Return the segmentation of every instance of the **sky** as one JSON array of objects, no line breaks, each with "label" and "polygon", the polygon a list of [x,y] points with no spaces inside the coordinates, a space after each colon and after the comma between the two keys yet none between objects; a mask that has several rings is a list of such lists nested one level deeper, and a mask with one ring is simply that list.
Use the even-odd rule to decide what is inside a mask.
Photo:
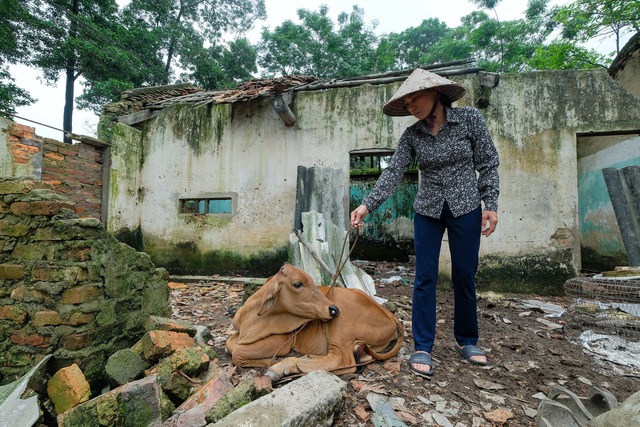
[{"label": "sky", "polygon": [[[338,14],[342,12],[351,12],[353,5],[359,5],[364,11],[364,22],[377,22],[376,33],[380,35],[394,32],[398,33],[410,27],[416,27],[425,19],[436,18],[453,28],[459,26],[462,17],[478,9],[470,0],[447,0],[442,2],[406,0],[297,0],[293,2],[280,0],[265,0],[267,19],[263,21],[258,21],[248,37],[253,43],[257,42],[263,26],[272,30],[286,20],[299,23],[296,10],[305,9],[316,11],[323,4],[328,6],[331,19],[336,22]],[[23,66],[11,66],[10,70],[16,81],[17,85],[28,90],[37,102],[29,106],[18,108],[16,122],[35,127],[37,135],[62,140],[62,132],[45,126],[61,129],[64,103],[64,78],[60,79],[56,87],[45,86],[39,82],[39,71]],[[73,119],[73,133],[94,136],[99,117],[91,112],[75,109]],[[503,0],[496,8],[498,18],[502,21],[518,19],[522,17],[527,5],[527,0]],[[613,44],[608,45],[605,41],[603,45],[597,44],[591,47],[603,53],[611,52]],[[571,0],[550,0],[549,7],[568,3]],[[76,83],[76,97],[82,90],[80,83]],[[130,0],[117,0],[120,5],[126,4]]]}]

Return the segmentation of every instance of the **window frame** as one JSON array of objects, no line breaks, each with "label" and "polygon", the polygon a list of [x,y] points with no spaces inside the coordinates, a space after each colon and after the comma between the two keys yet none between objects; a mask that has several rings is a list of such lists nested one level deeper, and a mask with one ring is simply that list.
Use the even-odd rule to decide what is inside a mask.
[{"label": "window frame", "polygon": [[[183,196],[178,199],[178,215],[193,215],[206,216],[227,217],[234,216],[237,211],[237,193],[207,193],[205,194],[201,194],[194,196]],[[230,201],[230,212],[209,212],[210,202],[217,200]],[[199,208],[195,208],[194,211],[187,211],[185,205],[189,203],[194,203],[195,207],[204,202],[204,212],[201,212]]]}]

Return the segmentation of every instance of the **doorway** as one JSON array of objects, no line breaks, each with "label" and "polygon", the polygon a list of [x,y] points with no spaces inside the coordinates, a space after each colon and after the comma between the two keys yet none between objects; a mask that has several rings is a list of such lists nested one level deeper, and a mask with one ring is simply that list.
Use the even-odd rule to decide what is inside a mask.
[{"label": "doorway", "polygon": [[[358,240],[352,254],[354,258],[366,260],[378,260],[406,262],[413,253],[413,204],[418,188],[418,172],[417,165],[413,164],[403,178],[397,190],[377,209],[368,215],[364,222],[364,226],[359,232]],[[378,178],[386,168],[394,151],[386,149],[371,149],[367,150],[353,150],[350,156],[349,212],[356,208],[373,188]]]},{"label": "doorway", "polygon": [[577,136],[578,192],[578,208],[581,243],[582,270],[588,272],[599,272],[611,270],[616,266],[628,265],[628,259],[621,233],[616,218],[602,171],[602,169],[611,167],[619,169],[633,165],[640,165],[640,132],[628,133],[589,134]]}]

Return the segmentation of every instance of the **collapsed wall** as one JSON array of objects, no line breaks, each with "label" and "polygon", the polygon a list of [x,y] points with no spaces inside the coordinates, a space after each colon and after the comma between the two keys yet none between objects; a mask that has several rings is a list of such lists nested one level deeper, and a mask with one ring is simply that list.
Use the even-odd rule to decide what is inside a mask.
[{"label": "collapsed wall", "polygon": [[92,140],[92,144],[86,143],[68,144],[48,138],[44,138],[37,135],[34,128],[6,120],[0,117],[0,177],[23,177],[52,184],[56,192],[63,194],[75,203],[78,216],[102,219],[102,209],[103,167],[108,158],[108,144]]},{"label": "collapsed wall", "polygon": [[118,241],[106,231],[98,219],[77,217],[75,204],[66,197],[55,192],[51,184],[20,178],[0,179],[0,383],[5,384],[26,373],[44,354],[54,354],[53,370],[76,363],[92,384],[98,384],[102,378],[104,365],[109,355],[136,342],[144,333],[143,323],[149,315],[170,316],[169,294],[166,271],[155,267],[148,256]]}]

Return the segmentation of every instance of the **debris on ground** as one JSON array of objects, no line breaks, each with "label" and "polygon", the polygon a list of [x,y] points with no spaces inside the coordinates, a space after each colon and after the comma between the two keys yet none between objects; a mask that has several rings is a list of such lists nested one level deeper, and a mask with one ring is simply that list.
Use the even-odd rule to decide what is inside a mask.
[{"label": "debris on ground", "polygon": [[[115,425],[129,415],[127,425],[200,426],[222,424],[229,414],[251,416],[250,407],[259,408],[265,397],[272,399],[297,387],[309,390],[336,385],[336,390],[326,394],[324,404],[296,412],[302,402],[289,402],[293,410],[282,410],[293,417],[314,416],[321,424],[338,427],[405,426],[535,426],[539,410],[559,386],[579,396],[588,396],[593,387],[606,390],[621,403],[640,390],[636,345],[621,337],[601,336],[583,330],[583,341],[572,339],[566,331],[566,309],[574,302],[571,298],[488,294],[479,293],[480,347],[487,353],[489,366],[474,366],[463,360],[455,351],[452,327],[453,315],[453,293],[445,288],[438,291],[436,343],[433,350],[434,374],[430,380],[418,377],[410,372],[407,362],[413,351],[411,332],[411,299],[413,272],[411,264],[367,263],[360,261],[375,282],[377,293],[405,326],[405,342],[398,356],[384,363],[374,362],[349,375],[309,374],[285,384],[272,385],[261,369],[234,367],[224,349],[227,338],[233,331],[231,319],[244,300],[244,295],[262,284],[265,279],[220,277],[170,282],[172,319],[150,317],[145,324],[146,334],[138,343],[109,357],[105,371],[113,386],[87,397],[82,372],[70,371],[60,378],[77,398],[68,410],[62,395],[47,395],[46,380],[17,382],[29,398],[37,395],[44,415],[38,423],[53,426]],[[7,408],[6,389],[0,390],[0,407]],[[627,359],[620,354],[611,355],[614,350],[631,352]],[[147,410],[139,411],[141,402]],[[65,411],[57,415],[56,407]]]},{"label": "debris on ground", "polygon": [[[449,289],[438,290],[437,321],[437,336],[433,354],[435,372],[431,380],[419,378],[410,372],[407,362],[413,350],[411,334],[411,295],[414,270],[411,263],[372,262],[356,260],[354,264],[363,269],[374,278],[377,295],[387,300],[385,304],[405,325],[405,343],[399,355],[386,363],[370,363],[355,374],[340,376],[348,385],[344,409],[333,423],[335,427],[372,426],[375,412],[367,398],[368,393],[378,393],[387,397],[405,399],[402,408],[395,411],[396,417],[408,425],[429,425],[488,426],[492,425],[533,426],[539,404],[554,385],[561,385],[580,395],[587,395],[590,387],[594,385],[607,388],[620,402],[640,389],[640,376],[631,369],[604,363],[594,353],[568,337],[565,325],[566,310],[573,302],[572,298],[497,294],[479,292],[480,347],[487,352],[490,365],[485,367],[471,365],[460,358],[453,348],[453,294]],[[203,322],[211,327],[221,363],[229,361],[224,349],[224,343],[231,332],[230,321],[242,300],[242,284],[210,281],[203,281],[187,288],[173,290],[172,295],[175,318]],[[259,376],[262,370],[237,368],[234,377]],[[497,421],[507,419],[503,425]]]}]

